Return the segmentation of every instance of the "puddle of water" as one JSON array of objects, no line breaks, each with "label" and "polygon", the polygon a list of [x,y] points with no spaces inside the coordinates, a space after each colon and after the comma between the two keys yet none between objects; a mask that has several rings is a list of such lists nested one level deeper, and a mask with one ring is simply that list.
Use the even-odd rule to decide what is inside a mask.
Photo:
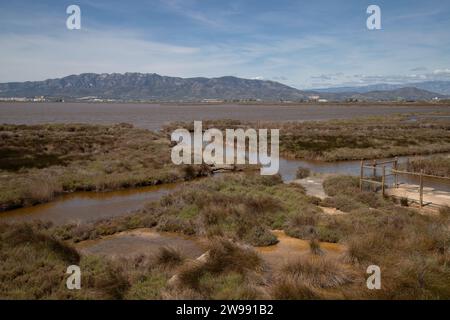
[{"label": "puddle of water", "polygon": [[[154,255],[163,247],[172,247],[177,249],[187,258],[194,259],[202,255],[206,250],[207,244],[207,240],[201,238],[186,236],[178,233],[162,232],[158,232],[152,229],[145,229],[144,228],[119,233],[96,240],[91,240],[83,241],[75,246],[82,253],[87,254],[102,255],[112,257],[126,257],[135,256],[140,254],[149,255]],[[273,234],[278,238],[279,242],[274,245],[262,247],[255,247],[256,251],[261,254],[262,258],[271,266],[279,266],[290,260],[309,253],[309,242],[305,240],[294,238],[287,235],[281,230],[272,230]],[[320,246],[326,255],[340,255],[345,249],[344,245],[333,243],[321,242]]]},{"label": "puddle of water", "polygon": [[202,241],[195,238],[173,233],[164,232],[160,232],[150,229],[138,229],[130,231],[122,232],[114,235],[105,237],[101,239],[84,241],[76,245],[76,249],[85,254],[102,255],[112,257],[128,257],[142,254],[147,255],[153,255],[158,253],[161,248],[166,247],[171,247],[180,251],[184,257],[194,259],[203,254],[205,250]]},{"label": "puddle of water", "polygon": [[[272,233],[278,238],[279,242],[275,245],[262,247],[257,247],[256,249],[270,266],[277,267],[283,265],[289,261],[308,254],[310,253],[309,242],[306,240],[299,239],[286,235],[283,230],[273,230]],[[328,255],[338,255],[344,252],[345,248],[343,245],[334,243],[321,242],[320,245],[321,249]]]}]

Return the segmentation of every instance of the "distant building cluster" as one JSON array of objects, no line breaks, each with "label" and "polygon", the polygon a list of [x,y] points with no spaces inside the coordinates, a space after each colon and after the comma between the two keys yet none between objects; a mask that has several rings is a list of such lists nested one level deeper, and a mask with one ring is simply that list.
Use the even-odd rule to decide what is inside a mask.
[{"label": "distant building cluster", "polygon": [[94,96],[87,96],[85,97],[78,98],[75,100],[86,102],[115,102],[118,100],[114,99],[107,99]]},{"label": "distant building cluster", "polygon": [[[254,98],[232,99],[209,98],[194,100],[170,100],[148,99],[117,99],[105,98],[94,96],[88,96],[76,98],[49,97],[41,96],[37,96],[33,97],[0,97],[0,102],[78,102],[101,103],[212,103],[256,103],[269,102],[266,100]],[[390,100],[382,99],[367,99],[355,96],[339,100],[321,98],[320,95],[310,95],[306,97],[298,100],[288,100],[282,99],[270,101],[273,102],[288,104],[297,103],[317,103],[340,102],[354,103],[363,102],[384,102],[388,101],[395,102],[407,102],[428,101],[437,103],[442,102],[449,101],[448,98],[435,97],[427,99],[407,99],[402,97],[398,97]]]},{"label": "distant building cluster", "polygon": [[43,102],[47,101],[45,97],[43,96],[37,96],[33,98],[23,97],[0,97],[0,101],[17,102]]},{"label": "distant building cluster", "polygon": [[329,101],[326,99],[320,98],[320,96],[318,95],[310,95],[312,96],[308,96],[308,101],[313,102],[325,103]]}]

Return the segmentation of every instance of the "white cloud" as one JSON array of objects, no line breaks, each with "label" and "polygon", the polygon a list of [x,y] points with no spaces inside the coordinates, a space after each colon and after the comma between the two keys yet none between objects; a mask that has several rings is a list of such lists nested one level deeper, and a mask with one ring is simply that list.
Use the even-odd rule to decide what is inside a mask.
[{"label": "white cloud", "polygon": [[310,77],[313,81],[311,88],[344,86],[363,86],[383,83],[392,84],[411,84],[419,82],[441,80],[450,81],[450,69],[436,69],[431,73],[413,74],[383,75],[379,74],[377,75],[359,74],[347,75],[341,74],[338,76],[333,77],[328,75],[319,75]]},{"label": "white cloud", "polygon": [[445,68],[447,69],[437,69],[433,71],[433,74],[436,75],[450,75],[450,68]]},{"label": "white cloud", "polygon": [[[2,45],[0,64],[0,82],[38,80],[88,72],[102,73],[123,72],[153,72],[170,76],[193,77],[202,76],[213,77],[234,74],[240,77],[257,74],[260,79],[272,79],[286,70],[305,70],[307,64],[300,61],[294,61],[289,57],[305,50],[320,46],[334,40],[324,37],[306,37],[300,41],[278,40],[240,44],[232,43],[208,44],[196,47],[179,45],[149,40],[139,33],[122,30],[92,30],[84,27],[80,30],[63,30],[56,34],[0,34],[0,41]],[[288,78],[296,78],[290,73]],[[277,81],[286,81],[285,77]]]}]

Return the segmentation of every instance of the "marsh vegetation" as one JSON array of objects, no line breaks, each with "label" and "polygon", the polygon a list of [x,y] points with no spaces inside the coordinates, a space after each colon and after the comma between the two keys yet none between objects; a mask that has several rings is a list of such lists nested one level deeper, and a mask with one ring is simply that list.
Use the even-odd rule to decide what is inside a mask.
[{"label": "marsh vegetation", "polygon": [[[244,122],[236,120],[226,120],[204,121],[203,125],[204,129],[213,127],[221,129],[230,128],[275,128],[280,130],[280,154],[285,157],[312,160],[336,161],[345,160],[353,160],[383,158],[399,156],[441,153],[450,151],[450,121],[444,117],[416,117],[412,115],[392,115],[388,116],[377,116],[340,120],[293,122]],[[165,128],[166,133],[176,127],[192,128],[192,123],[173,123]]]},{"label": "marsh vegetation", "polygon": [[130,125],[122,124],[108,126],[75,124],[53,124],[51,125],[0,125],[0,210],[46,202],[63,192],[84,191],[102,191],[151,185],[192,179],[198,176],[210,174],[205,166],[174,166],[170,159],[170,141],[163,135],[146,130],[134,128]]},{"label": "marsh vegetation", "polygon": [[[53,226],[47,223],[19,224],[0,224],[0,298],[15,299],[369,299],[450,299],[450,215],[448,207],[438,213],[428,215],[372,192],[360,191],[358,178],[350,176],[327,176],[323,184],[327,198],[321,199],[307,195],[302,185],[284,183],[279,176],[266,177],[250,171],[209,177],[185,183],[159,200],[147,203],[144,208],[126,215],[91,222]],[[166,131],[159,133],[134,128],[128,125],[98,126],[74,125],[0,126],[0,148],[3,155],[0,162],[0,202],[3,209],[48,201],[59,193],[80,190],[108,190],[186,180],[210,173],[206,166],[176,167],[170,161],[170,143]],[[334,160],[355,159],[407,154],[424,154],[450,151],[450,124],[444,120],[424,118],[411,122],[408,117],[397,116],[321,122],[252,124],[258,127],[281,126],[281,151],[286,156],[310,159]],[[84,253],[74,248],[88,240],[104,241],[105,237],[140,228],[175,233],[208,240],[204,255],[196,259],[189,258],[175,248],[161,246],[157,254],[122,257],[109,257]],[[307,242],[307,249],[289,252],[296,257],[274,265],[269,263],[262,252],[254,248],[275,246],[279,232]],[[410,162],[411,170],[448,176],[448,157],[437,156],[428,159]],[[78,264],[84,272],[82,290],[69,291],[65,287],[66,269],[69,264]],[[368,290],[365,283],[367,265],[380,265],[382,272],[382,290]],[[220,128],[246,127],[249,123],[228,120],[203,123]],[[343,252],[331,253],[323,248],[332,243],[344,247]],[[300,179],[311,173],[301,168],[297,173]],[[330,214],[326,208],[338,209],[340,214]]]},{"label": "marsh vegetation", "polygon": [[[240,173],[193,182],[130,216],[110,219],[84,225],[53,226],[45,224],[23,225],[1,225],[1,238],[0,252],[3,262],[0,271],[1,286],[0,296],[7,298],[73,298],[160,299],[186,298],[191,299],[358,299],[365,298],[388,299],[450,299],[449,230],[450,216],[446,210],[437,215],[424,215],[413,209],[401,207],[392,201],[374,193],[359,191],[357,180],[352,177],[339,176],[326,178],[324,186],[328,196],[324,201],[306,195],[302,187],[284,183],[277,177],[262,177],[256,174]],[[196,260],[188,259],[174,248],[163,248],[153,256],[140,255],[126,258],[109,258],[86,254],[80,255],[73,247],[73,243],[142,227],[173,231],[208,239],[209,244],[203,256]],[[278,242],[272,229],[284,229],[290,236],[310,240],[309,250],[299,253],[298,257],[278,266],[269,266],[262,255],[254,250],[254,246],[266,246]],[[70,292],[64,289],[64,267],[69,263],[79,263],[83,270],[87,270],[85,285],[79,292]],[[382,270],[382,290],[368,290],[365,283],[367,265],[378,264]],[[321,249],[323,241],[339,243],[346,248],[342,254],[332,254]],[[346,214],[330,215],[321,210],[323,206],[339,207]]]},{"label": "marsh vegetation", "polygon": [[403,166],[405,170],[418,173],[423,171],[424,174],[439,176],[444,177],[450,177],[450,155],[436,155],[431,157],[427,158],[412,159],[412,160],[408,162]]}]

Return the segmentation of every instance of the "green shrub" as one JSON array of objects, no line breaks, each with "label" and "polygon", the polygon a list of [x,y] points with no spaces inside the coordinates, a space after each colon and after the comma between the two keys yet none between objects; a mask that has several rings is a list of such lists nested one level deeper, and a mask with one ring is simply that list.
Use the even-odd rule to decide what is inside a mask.
[{"label": "green shrub", "polygon": [[310,169],[307,168],[299,167],[296,172],[296,178],[298,179],[302,179],[307,178],[310,174]]},{"label": "green shrub", "polygon": [[167,285],[168,277],[164,273],[153,270],[139,277],[130,287],[126,293],[125,299],[136,300],[155,300],[162,299],[162,293],[164,289]]},{"label": "green shrub", "polygon": [[328,196],[335,196],[341,194],[354,193],[355,191],[359,191],[359,178],[352,176],[348,176],[340,175],[338,176],[332,176],[328,177],[324,180],[323,185],[325,191]]},{"label": "green shrub", "polygon": [[177,249],[168,247],[161,247],[156,256],[156,263],[159,265],[172,267],[175,266],[182,264],[182,263],[184,259],[182,255]]}]

